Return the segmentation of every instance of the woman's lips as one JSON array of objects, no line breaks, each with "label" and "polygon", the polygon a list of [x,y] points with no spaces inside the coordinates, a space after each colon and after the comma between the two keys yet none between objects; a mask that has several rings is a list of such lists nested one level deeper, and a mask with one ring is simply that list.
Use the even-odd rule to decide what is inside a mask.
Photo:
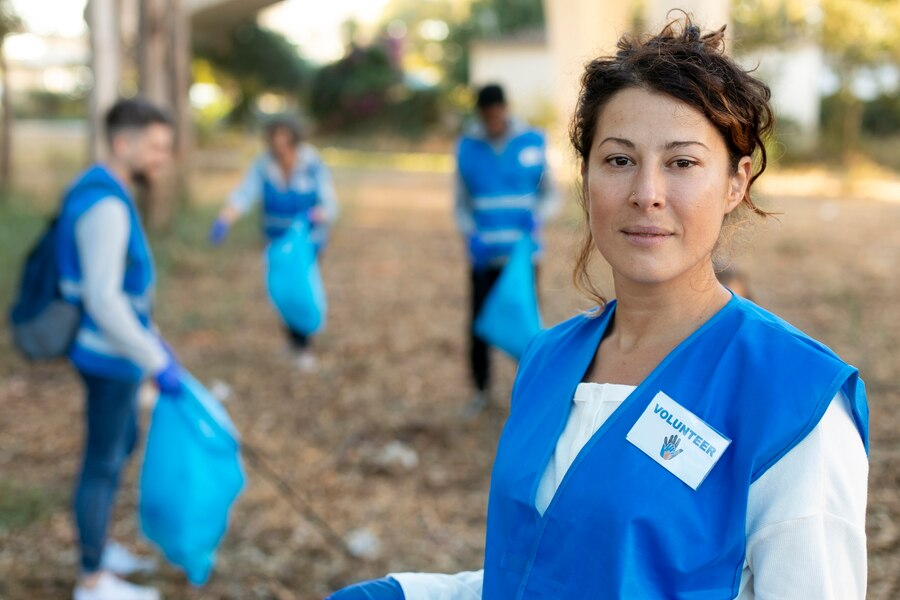
[{"label": "woman's lips", "polygon": [[673,234],[669,231],[656,227],[635,226],[623,228],[621,231],[629,243],[642,247],[650,247],[658,245],[669,239]]}]

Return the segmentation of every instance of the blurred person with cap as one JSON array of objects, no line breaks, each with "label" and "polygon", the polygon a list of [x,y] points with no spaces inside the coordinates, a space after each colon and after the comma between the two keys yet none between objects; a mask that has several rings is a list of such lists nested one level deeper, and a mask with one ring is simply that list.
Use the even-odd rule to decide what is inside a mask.
[{"label": "blurred person with cap", "polygon": [[474,333],[474,322],[517,242],[524,236],[530,236],[538,243],[541,225],[555,214],[559,207],[558,195],[547,164],[545,139],[542,133],[510,115],[503,88],[496,84],[489,84],[478,90],[476,104],[477,118],[466,128],[457,146],[457,173],[455,189],[455,213],[457,225],[467,244],[470,267],[471,303],[471,321],[469,334],[470,366],[476,393],[467,408],[467,413],[474,415],[489,404],[490,357],[488,345]]},{"label": "blurred person with cap", "polygon": [[173,136],[171,117],[144,99],[120,99],[105,115],[105,132],[109,147],[109,160],[90,167],[70,187],[63,202],[57,227],[57,258],[62,296],[83,309],[80,327],[69,354],[86,387],[86,437],[83,464],[75,491],[74,510],[80,546],[81,575],[73,594],[74,600],[158,600],[158,590],[129,583],[119,577],[153,568],[153,562],[134,556],[120,545],[106,540],[108,526],[121,474],[138,439],[138,394],[143,378],[151,376],[161,391],[176,396],[181,390],[179,362],[156,330],[152,317],[156,279],[153,258],[130,188],[155,182],[171,159]]},{"label": "blurred person with cap", "polygon": [[[232,193],[227,205],[221,210],[209,233],[210,242],[216,246],[223,242],[233,224],[257,204],[262,202],[262,229],[267,240],[271,243],[286,232],[298,218],[308,225],[317,253],[326,245],[331,228],[338,217],[338,207],[331,173],[314,147],[305,141],[302,125],[297,119],[289,116],[278,116],[269,121],[264,128],[264,137],[267,148],[253,163],[240,184]],[[317,359],[312,351],[310,336],[285,325],[295,365],[300,371],[311,372],[317,369]]]}]

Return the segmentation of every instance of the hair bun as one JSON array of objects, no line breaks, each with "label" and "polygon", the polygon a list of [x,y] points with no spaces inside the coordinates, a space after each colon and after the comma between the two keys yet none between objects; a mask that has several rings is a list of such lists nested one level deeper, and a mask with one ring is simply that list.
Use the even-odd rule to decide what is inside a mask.
[{"label": "hair bun", "polygon": [[692,24],[687,27],[685,32],[688,42],[699,42],[701,37],[701,29],[697,26]]}]

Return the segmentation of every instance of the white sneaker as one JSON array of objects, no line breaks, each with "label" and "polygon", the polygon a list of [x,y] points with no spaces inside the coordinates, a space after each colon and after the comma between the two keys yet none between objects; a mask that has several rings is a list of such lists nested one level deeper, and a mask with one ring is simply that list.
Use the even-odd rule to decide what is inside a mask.
[{"label": "white sneaker", "polygon": [[153,558],[137,556],[125,547],[114,541],[110,540],[106,542],[102,556],[100,568],[101,570],[110,572],[118,576],[125,577],[135,574],[140,573],[146,574],[156,572],[158,565],[157,561]]},{"label": "white sneaker", "polygon": [[73,600],[161,600],[161,596],[158,590],[154,588],[136,585],[125,581],[109,573],[102,573],[94,587],[90,588],[80,585],[75,588],[73,595]]},{"label": "white sneaker", "polygon": [[315,354],[309,350],[302,350],[297,352],[294,358],[294,365],[296,369],[302,373],[307,374],[315,373],[318,369],[318,360]]}]

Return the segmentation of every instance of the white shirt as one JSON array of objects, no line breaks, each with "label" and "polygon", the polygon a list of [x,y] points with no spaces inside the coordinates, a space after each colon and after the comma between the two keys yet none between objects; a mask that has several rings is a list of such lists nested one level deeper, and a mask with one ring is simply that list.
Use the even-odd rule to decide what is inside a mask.
[{"label": "white shirt", "polygon": [[148,374],[155,374],[166,366],[168,357],[156,335],[140,323],[122,287],[127,263],[127,249],[131,226],[127,208],[122,201],[113,196],[97,202],[76,221],[75,228],[76,245],[82,273],[82,300],[84,309],[97,324],[113,351],[137,364]]},{"label": "white shirt", "polygon": [[[743,569],[738,600],[851,600],[865,598],[867,574],[865,519],[867,492],[868,461],[845,396],[839,392],[814,430],[750,486],[746,526],[747,556]],[[568,421],[539,484],[535,502],[536,509],[543,514],[575,457],[594,434],[635,388],[627,385],[582,383],[577,387]],[[425,573],[391,574],[401,585],[407,600],[481,600],[483,570],[449,575]]]}]

